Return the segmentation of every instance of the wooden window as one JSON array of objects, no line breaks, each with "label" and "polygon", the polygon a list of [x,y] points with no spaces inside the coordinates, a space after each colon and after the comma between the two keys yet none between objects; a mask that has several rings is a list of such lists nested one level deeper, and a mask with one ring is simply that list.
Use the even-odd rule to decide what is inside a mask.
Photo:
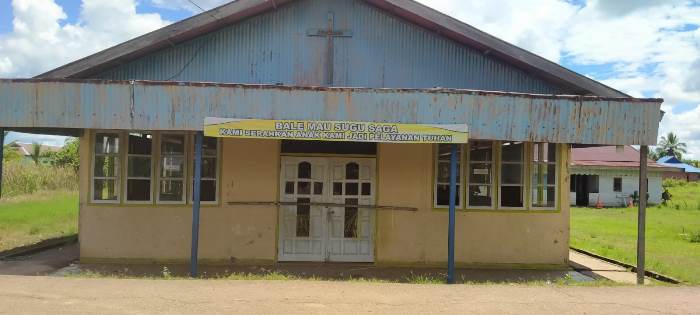
[{"label": "wooden window", "polygon": [[616,192],[622,192],[622,178],[617,177],[613,179],[613,191]]},{"label": "wooden window", "polygon": [[120,174],[120,137],[118,133],[100,133],[95,133],[94,142],[92,180],[92,201],[98,203],[119,203]]},{"label": "wooden window", "polygon": [[165,203],[185,203],[186,153],[185,155],[186,142],[186,138],[184,134],[162,134],[160,138],[160,147],[158,195],[158,202]]},{"label": "wooden window", "polygon": [[557,182],[556,180],[557,176],[557,148],[556,144],[548,143],[535,143],[533,146],[532,159],[531,184],[531,203],[533,208],[541,208],[554,209],[556,206]]},{"label": "wooden window", "polygon": [[494,177],[493,173],[494,167],[494,143],[491,141],[481,141],[475,140],[468,143],[468,173],[467,177],[468,181],[467,189],[468,203],[468,207],[473,208],[493,208],[494,204],[494,196],[493,187]]},{"label": "wooden window", "polygon": [[146,133],[140,133],[130,132],[127,138],[127,157],[126,161],[127,165],[126,192],[126,201],[134,203],[152,203],[152,148],[153,138],[152,134]]},{"label": "wooden window", "polygon": [[521,142],[501,142],[500,182],[499,187],[500,204],[501,208],[524,208],[524,171],[525,143]]},{"label": "wooden window", "polygon": [[[441,144],[437,146],[435,164],[435,181],[434,202],[434,206],[442,208],[449,206],[450,163],[451,159],[451,144]],[[461,147],[458,151],[457,166],[457,177],[456,182],[457,186],[456,193],[456,206],[461,207],[460,189],[461,185],[460,175],[461,171],[460,158]]]},{"label": "wooden window", "polygon": [[[218,200],[218,162],[219,148],[220,144],[218,138],[204,137],[203,140],[202,153],[201,178],[201,188],[200,201],[207,203],[216,203]],[[194,154],[195,150],[194,145],[194,141],[192,141],[192,157],[191,164],[194,171]],[[192,171],[192,185],[194,185],[194,172]],[[192,202],[193,195],[189,198]]]}]

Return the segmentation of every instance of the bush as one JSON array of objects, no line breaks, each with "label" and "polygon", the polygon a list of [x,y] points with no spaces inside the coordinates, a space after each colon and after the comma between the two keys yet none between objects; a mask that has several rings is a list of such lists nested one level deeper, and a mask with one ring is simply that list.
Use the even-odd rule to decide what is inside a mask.
[{"label": "bush", "polygon": [[68,138],[65,143],[64,147],[60,151],[56,152],[46,152],[45,156],[48,157],[53,165],[58,167],[73,168],[77,173],[79,166],[79,138]]},{"label": "bush", "polygon": [[684,180],[674,179],[666,179],[664,180],[663,181],[663,187],[667,188],[672,187],[683,187],[689,184],[688,183],[688,182]]},{"label": "bush", "polygon": [[697,232],[691,232],[689,236],[689,241],[692,243],[700,243],[700,231],[695,231]]},{"label": "bush", "polygon": [[71,168],[37,165],[30,163],[12,162],[14,163],[6,163],[3,168],[2,197],[10,197],[25,194],[29,194],[43,190],[78,190],[78,174]]}]

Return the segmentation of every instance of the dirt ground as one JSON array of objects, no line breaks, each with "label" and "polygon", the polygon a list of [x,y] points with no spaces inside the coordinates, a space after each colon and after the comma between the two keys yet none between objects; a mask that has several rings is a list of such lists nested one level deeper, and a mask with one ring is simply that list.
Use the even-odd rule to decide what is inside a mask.
[{"label": "dirt ground", "polygon": [[579,287],[488,285],[451,285],[400,284],[317,281],[244,281],[222,280],[142,280],[9,276],[0,276],[0,313],[15,314],[33,313],[72,314],[89,313],[93,314],[208,313],[320,314],[392,313],[415,314],[463,314],[467,313],[486,314],[540,314],[544,313],[571,314],[593,313],[598,314],[691,314],[700,312],[700,288],[686,287]]}]

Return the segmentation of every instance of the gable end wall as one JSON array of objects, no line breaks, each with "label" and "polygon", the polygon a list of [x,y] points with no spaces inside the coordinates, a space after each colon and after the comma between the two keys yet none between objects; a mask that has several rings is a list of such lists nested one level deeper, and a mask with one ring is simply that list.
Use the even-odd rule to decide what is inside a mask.
[{"label": "gable end wall", "polygon": [[307,31],[325,27],[329,11],[335,14],[335,29],[352,31],[352,37],[335,38],[334,43],[334,86],[344,86],[382,88],[424,88],[441,87],[551,94],[572,94],[572,91],[559,87],[520,69],[394,16],[361,0],[301,0],[197,38],[124,64],[94,77],[100,79],[133,80],[162,80],[315,86],[326,85],[327,42],[325,38],[307,36]]}]

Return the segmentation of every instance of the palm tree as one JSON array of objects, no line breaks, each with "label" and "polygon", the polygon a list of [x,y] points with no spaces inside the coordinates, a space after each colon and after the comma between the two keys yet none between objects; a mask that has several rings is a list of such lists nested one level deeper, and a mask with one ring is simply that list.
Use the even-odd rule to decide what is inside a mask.
[{"label": "palm tree", "polygon": [[656,153],[657,153],[659,157],[669,156],[672,155],[679,159],[682,159],[682,154],[687,153],[687,147],[685,143],[679,141],[677,135],[670,131],[666,136],[662,136],[656,149]]},{"label": "palm tree", "polygon": [[32,145],[32,152],[30,152],[31,159],[33,160],[36,165],[39,165],[40,161],[41,153],[41,145],[35,142],[33,142]]}]

